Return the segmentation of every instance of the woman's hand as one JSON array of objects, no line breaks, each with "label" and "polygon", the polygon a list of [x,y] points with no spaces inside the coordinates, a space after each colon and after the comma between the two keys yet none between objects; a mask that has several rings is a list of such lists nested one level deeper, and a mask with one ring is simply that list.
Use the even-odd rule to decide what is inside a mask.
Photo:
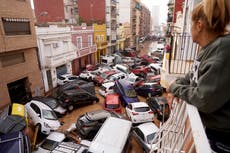
[{"label": "woman's hand", "polygon": [[172,109],[173,101],[175,97],[172,93],[167,93],[167,98],[168,104],[170,109]]}]

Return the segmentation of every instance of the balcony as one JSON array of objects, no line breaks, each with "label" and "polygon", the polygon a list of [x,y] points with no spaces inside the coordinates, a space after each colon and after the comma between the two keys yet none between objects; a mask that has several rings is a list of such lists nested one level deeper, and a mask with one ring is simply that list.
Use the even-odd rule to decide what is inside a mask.
[{"label": "balcony", "polygon": [[102,49],[107,48],[108,44],[108,42],[106,41],[104,42],[97,42],[96,44],[98,49]]},{"label": "balcony", "polygon": [[72,51],[68,52],[60,54],[53,56],[46,56],[45,61],[45,68],[50,68],[59,66],[64,64],[75,59],[76,59],[77,56],[75,51]]},{"label": "balcony", "polygon": [[179,103],[175,102],[174,108],[171,113],[170,117],[160,128],[159,132],[157,133],[153,142],[155,142],[155,145],[152,145],[152,149],[151,149],[150,153],[175,153],[211,153],[211,149],[200,118],[199,114],[197,110],[194,106],[187,104],[184,102],[180,101]]},{"label": "balcony", "polygon": [[92,46],[83,48],[77,51],[77,53],[79,58],[87,55],[93,53],[97,51],[97,46],[95,45]]}]

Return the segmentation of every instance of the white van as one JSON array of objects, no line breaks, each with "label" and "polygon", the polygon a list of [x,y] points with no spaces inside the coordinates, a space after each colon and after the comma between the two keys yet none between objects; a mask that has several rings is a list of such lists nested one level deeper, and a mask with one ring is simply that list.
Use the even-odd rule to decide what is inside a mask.
[{"label": "white van", "polygon": [[110,66],[114,65],[115,57],[113,56],[109,56],[105,55],[107,56],[101,56],[101,64],[104,64]]},{"label": "white van", "polygon": [[94,138],[89,147],[88,152],[93,153],[124,153],[128,152],[128,151],[130,144],[129,144],[131,139],[130,136],[130,132],[132,125],[132,124],[130,121],[118,118],[112,117],[108,117],[100,129],[97,134]]}]

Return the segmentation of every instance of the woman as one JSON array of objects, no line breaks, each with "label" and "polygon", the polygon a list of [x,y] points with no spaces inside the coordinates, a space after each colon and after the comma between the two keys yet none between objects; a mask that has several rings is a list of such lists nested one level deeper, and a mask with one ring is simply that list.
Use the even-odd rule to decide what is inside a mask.
[{"label": "woman", "polygon": [[201,46],[201,50],[194,64],[192,72],[188,74],[183,78],[179,78],[170,85],[168,89],[168,100],[170,106],[175,96],[176,97],[180,98],[188,103],[194,105],[199,111],[208,138],[212,149],[216,152],[230,152],[230,35],[227,35],[225,29],[227,24],[230,23],[230,0],[204,0],[196,6],[192,12],[191,34],[193,41]]}]

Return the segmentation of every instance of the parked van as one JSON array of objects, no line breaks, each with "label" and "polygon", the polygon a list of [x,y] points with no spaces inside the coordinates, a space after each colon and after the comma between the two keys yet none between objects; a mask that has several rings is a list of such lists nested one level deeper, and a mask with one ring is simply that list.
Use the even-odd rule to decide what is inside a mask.
[{"label": "parked van", "polygon": [[130,132],[132,125],[132,124],[130,121],[113,117],[108,117],[100,129],[97,134],[94,138],[89,147],[88,152],[91,153],[124,153],[128,152],[129,147],[131,138],[130,137]]},{"label": "parked van", "polygon": [[115,57],[113,56],[101,56],[101,64],[105,64],[110,66],[114,65]]}]

